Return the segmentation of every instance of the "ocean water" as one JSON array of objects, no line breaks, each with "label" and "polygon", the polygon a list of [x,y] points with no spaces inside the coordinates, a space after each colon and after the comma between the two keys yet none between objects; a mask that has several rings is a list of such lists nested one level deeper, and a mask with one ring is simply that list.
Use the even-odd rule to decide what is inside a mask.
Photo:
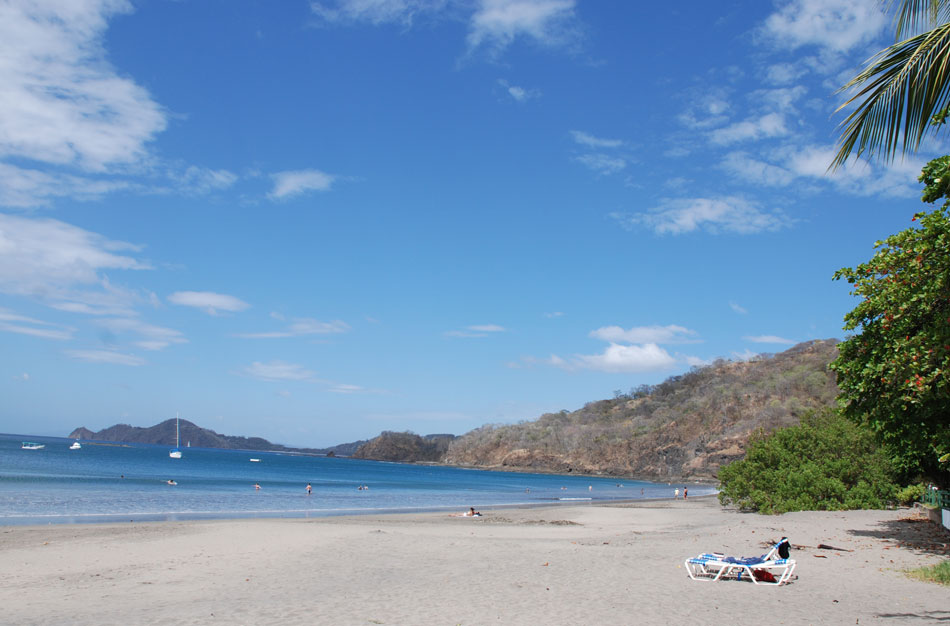
[{"label": "ocean water", "polygon": [[[715,493],[711,485],[677,483],[672,485],[601,477],[502,472],[250,451],[182,448],[182,459],[170,459],[167,447],[139,444],[98,444],[83,442],[80,450],[69,450],[72,439],[0,434],[0,525],[257,517],[317,517],[368,513],[484,509],[496,507],[662,498],[672,498],[674,488],[688,487],[691,495]],[[42,450],[25,450],[20,447],[25,440],[45,444]],[[312,495],[306,495],[306,483],[312,484]],[[176,486],[165,484],[174,479]]]}]

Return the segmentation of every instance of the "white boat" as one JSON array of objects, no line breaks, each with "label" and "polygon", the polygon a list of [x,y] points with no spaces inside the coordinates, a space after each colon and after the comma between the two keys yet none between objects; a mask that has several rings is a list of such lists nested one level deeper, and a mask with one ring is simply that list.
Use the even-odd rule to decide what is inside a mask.
[{"label": "white boat", "polygon": [[260,462],[260,459],[258,458],[250,458],[249,461],[252,462]]},{"label": "white boat", "polygon": [[45,448],[45,444],[43,444],[32,442],[22,442],[21,448],[25,450],[36,450]]},{"label": "white boat", "polygon": [[180,438],[179,421],[179,417],[176,412],[176,447],[169,452],[169,457],[174,459],[178,459],[182,458],[182,454],[180,450]]},{"label": "white boat", "polygon": [[69,449],[72,450],[76,450],[81,449],[81,445],[79,441],[77,440],[70,445]]}]

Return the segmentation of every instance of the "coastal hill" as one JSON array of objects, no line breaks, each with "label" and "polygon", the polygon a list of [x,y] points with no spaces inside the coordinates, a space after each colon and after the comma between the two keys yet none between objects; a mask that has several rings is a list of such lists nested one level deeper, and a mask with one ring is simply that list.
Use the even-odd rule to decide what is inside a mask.
[{"label": "coastal hill", "polygon": [[450,444],[457,436],[449,434],[436,434],[421,436],[413,433],[384,431],[377,437],[365,443],[356,450],[352,456],[357,458],[388,461],[411,462],[439,462],[444,458]]},{"label": "coastal hill", "polygon": [[[762,355],[743,361],[720,360],[655,385],[642,385],[626,393],[616,392],[614,398],[592,402],[575,411],[546,414],[533,421],[507,425],[487,425],[457,437],[453,435],[418,435],[408,432],[384,432],[376,438],[322,449],[289,448],[263,439],[222,435],[181,419],[181,441],[199,447],[323,454],[387,461],[426,462],[490,469],[633,476],[656,480],[715,479],[720,467],[744,456],[749,437],[758,430],[765,433],[798,423],[804,412],[834,405],[838,390],[833,372],[827,367],[837,355],[837,339],[808,341],[775,355]],[[73,431],[69,437],[91,440],[175,445],[175,420],[170,419],[148,429],[120,424],[95,433],[82,427]]]},{"label": "coastal hill", "polygon": [[818,340],[799,344],[779,354],[759,356],[747,361],[720,360],[654,386],[641,386],[626,394],[618,392],[613,399],[592,402],[577,411],[547,414],[531,422],[478,428],[452,441],[442,461],[447,464],[493,468],[635,476],[657,480],[680,478],[715,478],[721,465],[743,458],[749,437],[756,431],[768,432],[798,423],[803,412],[833,405],[838,391],[835,374],[827,367],[837,355],[837,340]]},{"label": "coastal hill", "polygon": [[410,433],[383,433],[357,450],[355,457],[394,461],[437,461],[445,464],[493,469],[634,476],[656,480],[683,478],[714,479],[722,465],[743,458],[749,437],[756,431],[768,432],[797,423],[805,411],[833,405],[838,391],[834,374],[827,366],[837,355],[837,339],[805,342],[776,355],[762,355],[746,361],[720,360],[654,386],[642,386],[609,399],[589,403],[579,410],[546,414],[533,421],[510,425],[487,425],[450,440],[442,455],[426,439]]},{"label": "coastal hill", "polygon": [[[356,451],[365,441],[342,444],[324,449],[294,448],[272,443],[260,437],[247,437],[223,435],[209,429],[203,428],[183,418],[180,422],[181,441],[183,446],[189,444],[196,447],[319,454],[346,456]],[[75,429],[69,436],[71,438],[98,441],[140,443],[174,446],[176,442],[176,419],[170,419],[148,428],[120,424],[95,432],[83,427]]]}]

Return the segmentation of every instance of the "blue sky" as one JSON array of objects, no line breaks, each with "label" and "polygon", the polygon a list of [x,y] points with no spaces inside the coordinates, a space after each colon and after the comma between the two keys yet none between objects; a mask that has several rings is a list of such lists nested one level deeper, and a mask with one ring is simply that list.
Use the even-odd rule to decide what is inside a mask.
[{"label": "blue sky", "polygon": [[843,336],[842,316],[855,305],[846,284],[831,281],[834,270],[869,259],[875,241],[907,227],[921,206],[916,175],[937,146],[889,165],[858,163],[829,175],[842,97],[834,92],[891,38],[890,22],[870,0],[819,0],[653,3],[599,0],[431,0],[221,1],[9,0],[0,11],[0,431],[64,436],[80,424],[96,430],[121,422],[145,427],[176,415],[226,434],[253,435],[294,446],[325,446],[374,436],[383,430],[462,433],[484,424],[528,420],[667,378],[713,360],[779,352],[800,341]]}]

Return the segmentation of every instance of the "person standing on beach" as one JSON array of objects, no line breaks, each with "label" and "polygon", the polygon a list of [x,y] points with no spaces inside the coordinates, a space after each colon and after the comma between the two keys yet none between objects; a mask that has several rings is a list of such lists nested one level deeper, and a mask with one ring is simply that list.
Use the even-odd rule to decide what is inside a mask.
[{"label": "person standing on beach", "polygon": [[312,487],[310,483],[308,483],[306,487],[307,494],[310,495],[311,495],[312,491]]},{"label": "person standing on beach", "polygon": [[683,497],[685,501],[687,498],[688,489],[684,486],[683,493]]},{"label": "person standing on beach", "polygon": [[679,490],[677,487],[674,491],[674,497],[675,499],[679,497]]}]

